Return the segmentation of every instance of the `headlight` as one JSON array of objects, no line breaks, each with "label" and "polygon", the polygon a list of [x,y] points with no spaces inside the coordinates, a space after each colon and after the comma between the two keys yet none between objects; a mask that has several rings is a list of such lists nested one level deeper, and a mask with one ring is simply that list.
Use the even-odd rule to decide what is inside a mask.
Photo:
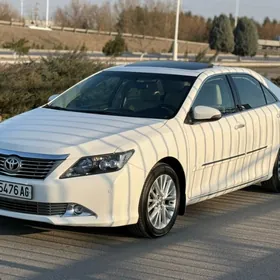
[{"label": "headlight", "polygon": [[105,173],[114,172],[119,170],[123,168],[124,166],[132,156],[134,153],[134,149],[126,152],[95,156],[87,157],[82,158],[77,162],[62,175],[60,179],[83,176],[93,175]]}]

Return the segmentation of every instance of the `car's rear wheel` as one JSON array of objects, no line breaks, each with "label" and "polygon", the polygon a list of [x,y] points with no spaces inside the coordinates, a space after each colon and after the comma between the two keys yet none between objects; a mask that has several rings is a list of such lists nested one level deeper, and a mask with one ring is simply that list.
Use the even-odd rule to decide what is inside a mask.
[{"label": "car's rear wheel", "polygon": [[152,170],[147,179],[144,186],[140,200],[139,209],[139,219],[137,224],[129,227],[130,231],[137,236],[153,238],[166,235],[172,228],[176,220],[179,211],[180,195],[179,179],[176,173],[168,164],[160,163]]},{"label": "car's rear wheel", "polygon": [[278,193],[280,193],[280,150],[279,150],[273,170],[273,175],[271,179],[262,183],[263,186],[268,190]]}]

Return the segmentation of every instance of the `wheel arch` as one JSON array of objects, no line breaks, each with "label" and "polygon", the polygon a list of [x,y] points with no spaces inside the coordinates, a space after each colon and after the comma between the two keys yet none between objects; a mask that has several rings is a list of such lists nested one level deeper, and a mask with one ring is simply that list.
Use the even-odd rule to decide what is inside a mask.
[{"label": "wheel arch", "polygon": [[180,162],[176,158],[172,157],[165,157],[158,162],[160,163],[164,163],[168,165],[174,170],[178,177],[180,185],[180,193],[181,191],[179,212],[178,214],[182,216],[183,215],[185,214],[186,204],[186,176],[183,168]]}]

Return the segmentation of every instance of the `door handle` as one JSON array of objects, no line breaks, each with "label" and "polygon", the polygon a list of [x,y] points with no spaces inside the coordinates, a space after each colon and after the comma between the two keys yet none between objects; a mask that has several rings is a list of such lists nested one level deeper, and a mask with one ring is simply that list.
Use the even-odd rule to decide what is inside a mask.
[{"label": "door handle", "polygon": [[236,130],[240,129],[245,127],[245,124],[237,124],[235,127]]}]

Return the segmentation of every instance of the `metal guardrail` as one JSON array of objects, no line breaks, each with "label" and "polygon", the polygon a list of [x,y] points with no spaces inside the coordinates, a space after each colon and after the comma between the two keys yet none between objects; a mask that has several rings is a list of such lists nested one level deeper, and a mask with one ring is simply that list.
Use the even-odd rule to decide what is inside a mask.
[{"label": "metal guardrail", "polygon": [[[214,62],[213,64],[222,66],[243,67],[263,67],[268,68],[280,67],[280,61],[254,61],[245,59],[241,61],[234,59],[226,59],[218,62]],[[91,59],[110,65],[123,65],[133,63],[139,61],[140,57],[114,57],[116,58],[108,57],[91,57]],[[30,63],[29,56],[24,56],[19,59],[14,57],[11,51],[11,55],[0,56],[0,65],[7,64]],[[158,58],[144,57],[140,60],[147,61],[164,61],[169,59],[167,58]],[[39,63],[42,56],[38,55],[39,56],[32,56],[32,61],[37,63]],[[179,58],[180,61],[187,61],[189,60]],[[43,57],[47,57],[44,54]],[[170,58],[172,61],[172,56]]]},{"label": "metal guardrail", "polygon": [[264,49],[269,48],[280,49],[280,41],[274,40],[264,40],[260,39],[259,42],[259,46],[260,46]]}]

